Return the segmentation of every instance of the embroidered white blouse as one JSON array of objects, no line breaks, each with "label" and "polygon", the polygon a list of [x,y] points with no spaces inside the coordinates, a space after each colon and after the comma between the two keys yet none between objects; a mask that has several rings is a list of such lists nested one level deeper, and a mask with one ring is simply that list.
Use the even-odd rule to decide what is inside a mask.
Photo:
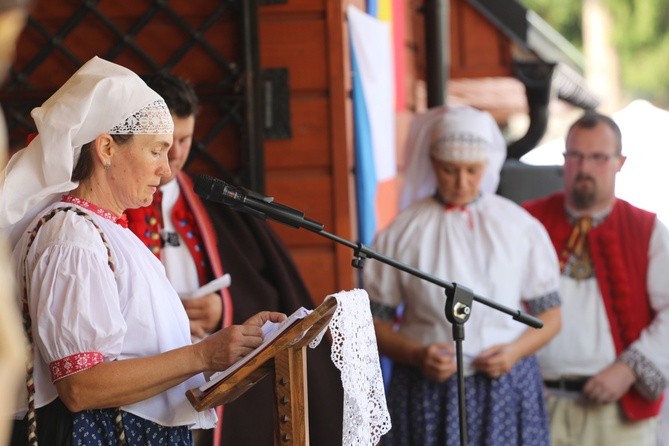
[{"label": "embroidered white blouse", "polygon": [[[543,310],[558,305],[559,266],[552,244],[543,226],[523,209],[509,200],[492,194],[485,194],[465,207],[449,209],[431,197],[416,203],[398,216],[389,227],[378,235],[373,247],[376,251],[448,282],[455,282],[470,289],[476,294],[514,309],[523,309],[523,303],[542,302]],[[399,333],[423,346],[430,343],[452,341],[452,329],[445,316],[446,295],[441,287],[374,260],[368,260],[364,268],[364,286],[372,300],[390,308],[404,307]],[[475,357],[483,350],[493,345],[511,342],[528,328],[508,315],[474,301],[470,318],[465,324],[465,338],[463,345],[466,375],[474,372],[466,359]]]},{"label": "embroidered white blouse", "polygon": [[[148,356],[168,351],[191,343],[188,318],[178,297],[167,278],[162,264],[130,230],[117,223],[114,215],[86,203],[76,203],[76,199],[68,203],[59,202],[48,207],[42,215],[57,207],[73,205],[91,215],[109,242],[115,273],[109,267],[107,250],[97,230],[91,222],[73,212],[59,212],[43,225],[26,257],[27,233],[23,235],[14,250],[12,259],[19,281],[18,289],[23,290],[23,260],[25,256],[29,302],[35,348],[35,407],[45,406],[56,398],[57,394],[53,381],[101,362]],[[201,373],[164,392],[143,401],[121,407],[125,411],[166,426],[188,425],[194,428],[212,428],[217,420],[214,411],[196,412],[185,397],[186,390],[205,384]],[[17,406],[25,413],[26,395],[24,391]],[[36,219],[28,228],[35,227]]]}]

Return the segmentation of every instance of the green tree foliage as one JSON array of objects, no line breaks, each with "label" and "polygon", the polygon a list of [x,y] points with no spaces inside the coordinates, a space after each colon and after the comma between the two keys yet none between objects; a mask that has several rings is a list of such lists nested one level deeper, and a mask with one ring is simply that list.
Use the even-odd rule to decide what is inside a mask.
[{"label": "green tree foliage", "polygon": [[581,17],[581,0],[562,0],[558,1],[552,0],[520,0],[525,7],[534,11],[559,32],[577,48],[582,48]]},{"label": "green tree foliage", "polygon": [[669,27],[669,3],[665,0],[605,0],[605,4],[609,7],[615,24],[613,39],[614,46],[618,49],[621,63],[621,71],[624,87],[637,95],[665,103],[669,100]]},{"label": "green tree foliage", "polygon": [[[603,4],[609,8],[614,24],[612,43],[618,52],[621,66],[621,73],[624,90],[636,97],[642,97],[669,105],[669,2],[665,0],[602,0]],[[524,6],[533,10],[578,48],[582,48],[581,18],[582,0],[520,0]]]}]

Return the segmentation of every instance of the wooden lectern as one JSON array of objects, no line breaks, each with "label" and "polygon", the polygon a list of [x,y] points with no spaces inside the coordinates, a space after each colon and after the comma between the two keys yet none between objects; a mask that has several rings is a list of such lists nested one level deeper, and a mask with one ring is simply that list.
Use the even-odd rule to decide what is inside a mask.
[{"label": "wooden lectern", "polygon": [[307,365],[306,350],[308,345],[329,323],[337,307],[337,299],[329,296],[324,302],[305,317],[294,322],[246,363],[213,386],[201,392],[200,388],[191,389],[185,394],[195,409],[199,411],[232,402],[267,375],[274,371],[275,405],[275,445],[309,445],[307,382],[306,369]]}]

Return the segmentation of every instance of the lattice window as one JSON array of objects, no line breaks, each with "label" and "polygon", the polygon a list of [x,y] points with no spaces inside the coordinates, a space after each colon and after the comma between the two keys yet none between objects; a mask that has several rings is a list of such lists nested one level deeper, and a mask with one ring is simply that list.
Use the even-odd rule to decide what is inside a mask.
[{"label": "lattice window", "polygon": [[39,105],[88,59],[95,55],[125,66],[140,74],[164,70],[183,76],[194,84],[202,104],[197,126],[193,154],[203,156],[207,161],[199,163],[216,173],[225,173],[224,165],[238,173],[230,178],[254,189],[263,189],[262,124],[259,113],[261,79],[258,64],[257,0],[191,0],[187,1],[111,0],[36,0],[18,45],[15,63],[0,93],[0,100],[6,115],[12,148],[21,148],[27,134],[34,131],[34,125],[29,115],[30,110]]}]

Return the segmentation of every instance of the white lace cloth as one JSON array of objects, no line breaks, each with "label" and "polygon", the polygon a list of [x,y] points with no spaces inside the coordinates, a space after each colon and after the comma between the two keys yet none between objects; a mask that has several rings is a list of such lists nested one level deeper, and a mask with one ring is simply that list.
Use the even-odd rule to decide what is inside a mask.
[{"label": "white lace cloth", "polygon": [[[355,289],[350,291],[343,291],[326,297],[326,299],[337,298],[338,305],[329,325],[333,340],[331,358],[336,367],[340,370],[344,393],[343,418],[343,435],[342,444],[347,446],[358,445],[376,445],[380,439],[391,427],[390,416],[387,408],[376,340],[367,292],[361,289]],[[309,345],[313,347],[320,342],[320,335]]]}]

